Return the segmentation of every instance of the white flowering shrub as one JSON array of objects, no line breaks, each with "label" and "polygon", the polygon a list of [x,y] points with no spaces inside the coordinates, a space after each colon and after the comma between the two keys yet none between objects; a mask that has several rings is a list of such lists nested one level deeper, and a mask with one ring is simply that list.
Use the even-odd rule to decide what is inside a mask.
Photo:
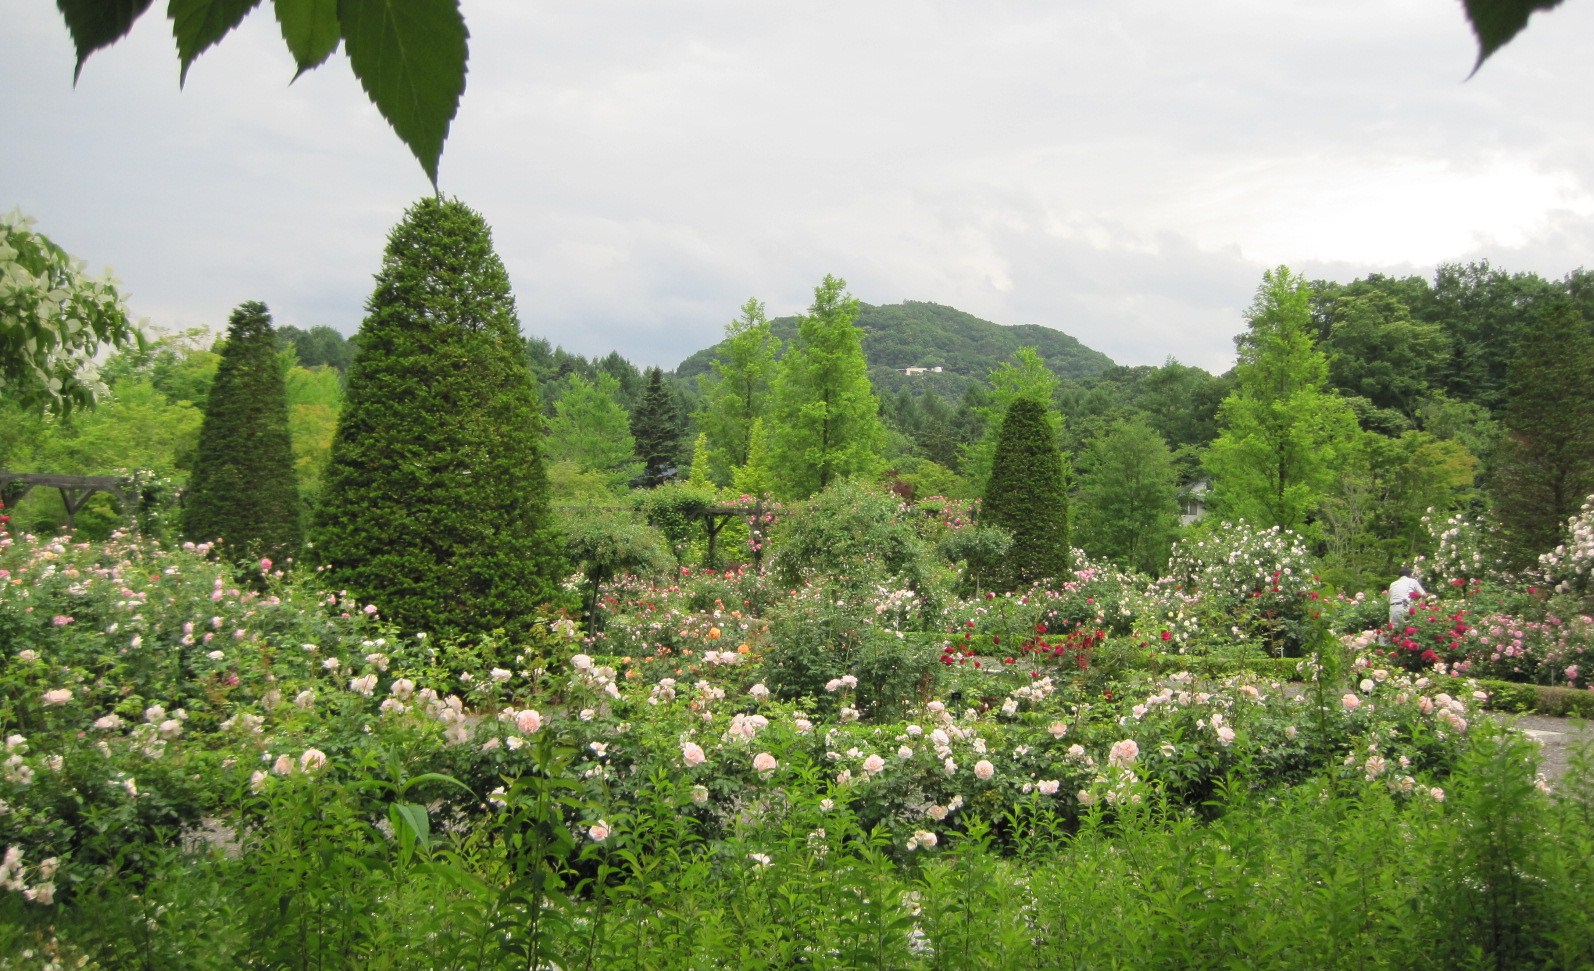
[{"label": "white flowering shrub", "polygon": [[1554,550],[1541,556],[1538,565],[1556,592],[1586,599],[1594,596],[1594,496],[1590,496],[1577,515],[1567,520],[1565,541]]},{"label": "white flowering shrub", "polygon": [[1485,579],[1498,578],[1500,571],[1497,563],[1486,551],[1486,529],[1480,522],[1464,513],[1457,513],[1443,521],[1436,520],[1431,512],[1422,521],[1427,530],[1432,554],[1417,557],[1412,566],[1413,573],[1434,589],[1445,586],[1468,588]]},{"label": "white flowering shrub", "polygon": [[1317,563],[1299,534],[1276,527],[1261,530],[1243,522],[1221,524],[1201,534],[1181,540],[1173,549],[1168,574],[1157,583],[1161,588],[1199,597],[1200,609],[1210,624],[1227,624],[1231,637],[1258,641],[1273,655],[1296,653],[1308,636],[1305,624],[1319,615]]}]

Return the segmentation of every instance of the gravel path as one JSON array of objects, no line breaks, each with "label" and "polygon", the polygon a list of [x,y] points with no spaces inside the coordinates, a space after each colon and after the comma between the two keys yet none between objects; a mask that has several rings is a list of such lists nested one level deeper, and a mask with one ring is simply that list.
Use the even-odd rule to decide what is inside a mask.
[{"label": "gravel path", "polygon": [[1594,726],[1585,721],[1535,715],[1498,715],[1504,722],[1515,727],[1539,742],[1542,751],[1540,772],[1553,783],[1565,773],[1571,753],[1576,748],[1594,744]]}]

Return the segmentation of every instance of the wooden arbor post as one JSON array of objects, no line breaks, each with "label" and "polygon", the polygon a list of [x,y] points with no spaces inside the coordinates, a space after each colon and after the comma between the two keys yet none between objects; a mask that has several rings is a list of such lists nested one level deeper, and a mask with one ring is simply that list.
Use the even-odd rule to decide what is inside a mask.
[{"label": "wooden arbor post", "polygon": [[21,473],[0,470],[0,499],[9,508],[19,502],[35,487],[55,488],[59,490],[66,511],[68,528],[75,529],[75,515],[95,493],[105,493],[118,501],[127,515],[136,521],[136,494],[127,488],[130,484],[128,479],[105,476],[79,476]]}]

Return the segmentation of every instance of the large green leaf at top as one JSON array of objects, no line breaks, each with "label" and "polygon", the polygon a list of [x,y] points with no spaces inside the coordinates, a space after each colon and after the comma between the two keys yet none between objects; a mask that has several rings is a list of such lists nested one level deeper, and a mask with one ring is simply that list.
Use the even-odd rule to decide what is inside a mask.
[{"label": "large green leaf at top", "polygon": [[285,42],[294,58],[298,69],[297,76],[322,64],[335,50],[341,38],[341,29],[337,14],[337,0],[274,0],[275,13]]},{"label": "large green leaf at top", "polygon": [[435,187],[441,149],[465,86],[468,34],[456,0],[338,0],[338,15],[351,65],[369,97],[423,167]]},{"label": "large green leaf at top", "polygon": [[144,13],[153,0],[57,0],[57,5],[73,38],[77,53],[77,61],[74,73],[74,84],[81,73],[83,65],[90,54],[119,40],[127,34],[138,17]]},{"label": "large green leaf at top", "polygon": [[241,21],[261,0],[170,0],[168,8],[180,60],[180,87],[186,80],[186,73],[198,55],[219,41]]},{"label": "large green leaf at top", "polygon": [[1539,10],[1548,10],[1560,4],[1561,0],[1463,0],[1463,4],[1479,43],[1479,55],[1474,71],[1481,67],[1484,61],[1525,27],[1531,14]]}]

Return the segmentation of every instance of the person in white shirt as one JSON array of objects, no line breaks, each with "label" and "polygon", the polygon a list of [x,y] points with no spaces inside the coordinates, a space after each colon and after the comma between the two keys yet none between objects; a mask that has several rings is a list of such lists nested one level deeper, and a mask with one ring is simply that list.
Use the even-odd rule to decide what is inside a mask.
[{"label": "person in white shirt", "polygon": [[1428,595],[1426,591],[1418,580],[1413,577],[1409,569],[1403,569],[1389,588],[1389,620],[1391,627],[1402,627],[1410,609],[1412,600]]}]

